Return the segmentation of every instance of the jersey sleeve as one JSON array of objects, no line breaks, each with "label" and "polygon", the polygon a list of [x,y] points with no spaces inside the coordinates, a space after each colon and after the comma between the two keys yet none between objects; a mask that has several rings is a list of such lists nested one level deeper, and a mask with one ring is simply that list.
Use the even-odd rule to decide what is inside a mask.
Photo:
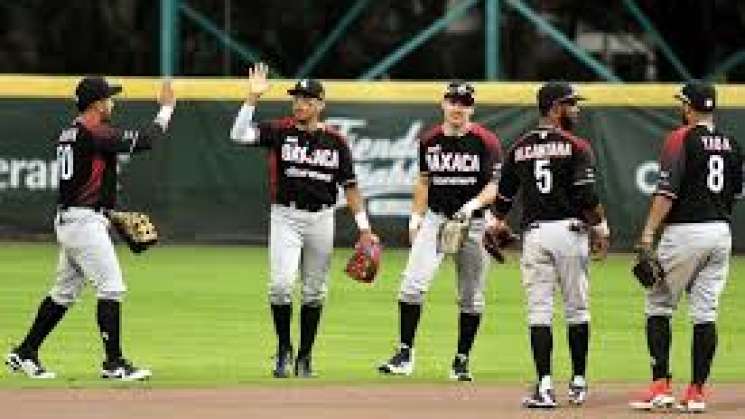
[{"label": "jersey sleeve", "polygon": [[419,171],[421,175],[428,176],[429,174],[429,169],[426,158],[426,151],[427,147],[424,140],[420,139],[418,143],[418,157]]},{"label": "jersey sleeve", "polygon": [[345,188],[357,185],[357,180],[354,169],[352,153],[350,148],[346,141],[342,141],[339,150],[339,169],[338,184]]},{"label": "jersey sleeve", "polygon": [[115,127],[108,125],[102,125],[89,129],[92,137],[94,148],[99,151],[109,153],[132,153],[151,149],[153,142],[165,137],[164,129],[159,125],[154,122],[150,122],[137,129],[132,129]]},{"label": "jersey sleeve", "polygon": [[520,186],[520,181],[517,171],[517,167],[514,161],[514,156],[512,152],[509,152],[501,166],[501,169],[498,175],[499,179],[497,183],[498,187],[498,193],[493,208],[494,213],[503,215],[508,213],[512,206],[513,200]]},{"label": "jersey sleeve", "polygon": [[236,144],[244,146],[252,146],[271,147],[276,144],[279,136],[278,130],[283,126],[283,120],[269,121],[257,123],[253,121],[253,117],[255,109],[254,105],[243,104],[235,118],[233,125],[230,132],[230,138]]},{"label": "jersey sleeve", "polygon": [[733,164],[734,166],[732,184],[734,187],[734,199],[741,200],[745,197],[745,161],[743,158],[742,150],[737,142],[733,140],[736,145],[733,155],[734,160]]},{"label": "jersey sleeve", "polygon": [[490,135],[490,137],[486,143],[486,156],[485,163],[481,169],[483,173],[489,181],[498,185],[501,175],[503,156],[500,140],[494,135]]},{"label": "jersey sleeve", "polygon": [[572,187],[574,190],[574,195],[580,208],[585,209],[590,209],[596,207],[599,201],[596,189],[596,159],[593,151],[588,142],[583,141],[574,144],[575,149],[572,173]]},{"label": "jersey sleeve", "polygon": [[659,180],[654,194],[666,196],[672,199],[676,199],[679,192],[682,180],[685,170],[686,158],[684,145],[685,131],[678,130],[670,134],[665,141],[659,162],[660,166]]},{"label": "jersey sleeve", "polygon": [[257,124],[256,128],[257,134],[257,141],[252,144],[245,144],[269,148],[273,148],[278,146],[281,141],[282,131],[281,123],[278,121],[265,121]]}]

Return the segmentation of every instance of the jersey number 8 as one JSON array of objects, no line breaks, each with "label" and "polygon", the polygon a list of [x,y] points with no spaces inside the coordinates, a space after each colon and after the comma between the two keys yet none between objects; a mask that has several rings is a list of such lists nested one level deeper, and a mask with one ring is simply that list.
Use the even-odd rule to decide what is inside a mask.
[{"label": "jersey number 8", "polygon": [[724,161],[722,155],[710,155],[708,163],[708,167],[707,186],[712,192],[717,193],[721,192],[724,186]]},{"label": "jersey number 8", "polygon": [[70,180],[73,176],[73,150],[71,144],[62,144],[57,146],[57,159],[59,178],[62,180]]},{"label": "jersey number 8", "polygon": [[535,160],[534,170],[534,174],[536,179],[536,183],[538,191],[543,194],[547,194],[551,192],[552,186],[552,174],[550,170],[550,161],[545,159]]}]

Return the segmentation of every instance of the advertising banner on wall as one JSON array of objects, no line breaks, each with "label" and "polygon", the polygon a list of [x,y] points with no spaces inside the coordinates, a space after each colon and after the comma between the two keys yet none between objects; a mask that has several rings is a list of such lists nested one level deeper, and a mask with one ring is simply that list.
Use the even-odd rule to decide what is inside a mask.
[{"label": "advertising banner on wall", "polygon": [[[266,154],[264,150],[233,145],[228,134],[240,102],[232,100],[186,100],[180,102],[171,124],[169,138],[150,152],[121,157],[120,162],[120,207],[151,211],[166,240],[177,241],[265,243],[267,239],[269,198]],[[374,226],[390,245],[404,245],[413,184],[419,170],[416,158],[418,135],[441,120],[439,102],[424,103],[331,101],[326,105],[325,122],[336,127],[348,140],[353,152],[356,173]],[[621,250],[631,248],[646,214],[658,171],[657,157],[666,133],[680,122],[680,117],[674,107],[589,106],[583,108],[577,134],[590,140],[598,160],[600,179],[598,186],[611,223],[614,248]],[[75,116],[69,100],[0,98],[0,124],[3,128],[0,144],[0,237],[27,237],[49,235],[55,209],[57,170],[53,146],[56,134]],[[537,111],[529,105],[478,105],[474,119],[497,133],[505,148],[521,134],[537,123]],[[118,103],[114,120],[119,124],[136,125],[153,117],[157,108],[153,101],[127,100]],[[717,112],[718,124],[735,138],[745,139],[745,108],[726,108]],[[352,217],[341,207],[337,214],[337,244],[349,244],[356,238]],[[269,101],[260,103],[256,115],[257,120],[279,118],[289,113],[289,102]],[[734,226],[735,248],[744,250],[745,211],[737,208]],[[338,204],[344,207],[343,195]]]}]

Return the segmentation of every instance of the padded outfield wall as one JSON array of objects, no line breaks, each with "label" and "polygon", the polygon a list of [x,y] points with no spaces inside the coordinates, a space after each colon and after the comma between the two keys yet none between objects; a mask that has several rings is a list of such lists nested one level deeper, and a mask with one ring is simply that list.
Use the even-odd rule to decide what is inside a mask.
[{"label": "padded outfield wall", "polygon": [[[150,153],[121,158],[121,207],[150,210],[167,240],[182,242],[266,242],[268,223],[268,195],[265,152],[233,146],[227,135],[246,88],[241,81],[233,79],[177,79],[174,84],[179,101],[171,125],[170,138]],[[413,181],[417,173],[416,136],[440,118],[439,102],[444,84],[424,82],[352,82],[328,81],[326,122],[337,126],[350,140],[355,160],[355,166],[374,226],[388,244],[403,244]],[[658,170],[656,159],[666,132],[681,121],[673,95],[678,85],[644,84],[578,84],[579,91],[589,99],[583,106],[577,134],[590,140],[597,156],[601,176],[599,185],[613,231],[615,250],[625,250],[631,247],[645,215]],[[49,237],[56,189],[55,137],[60,127],[68,124],[75,114],[72,96],[77,77],[0,76],[0,237]],[[534,98],[538,83],[476,83],[477,101],[475,120],[496,131],[506,146],[537,121]],[[153,100],[160,84],[157,79],[112,79],[124,85],[124,92],[115,110],[115,122],[135,124],[152,117],[158,107]],[[718,86],[720,101],[717,120],[722,129],[745,142],[745,86]],[[258,109],[257,120],[281,117],[290,110],[286,91],[291,81],[276,81]],[[354,237],[353,222],[345,211],[339,213],[337,244],[349,244]],[[736,250],[745,250],[745,206],[737,208],[734,229]]]}]

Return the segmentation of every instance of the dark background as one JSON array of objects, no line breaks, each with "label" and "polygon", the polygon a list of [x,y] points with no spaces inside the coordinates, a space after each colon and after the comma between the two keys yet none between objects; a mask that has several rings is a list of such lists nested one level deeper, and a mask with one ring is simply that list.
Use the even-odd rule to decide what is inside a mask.
[{"label": "dark background", "polygon": [[[84,74],[95,73],[128,76],[153,76],[159,74],[160,1],[155,0],[16,0],[0,2],[0,73]],[[182,0],[243,44],[258,52],[281,75],[291,78],[353,2],[336,0]],[[705,77],[720,63],[745,47],[745,0],[636,0],[636,4],[643,10],[694,77]],[[379,0],[371,2],[339,43],[335,44],[316,69],[314,76],[321,78],[357,78],[389,53],[423,29],[459,0]],[[625,81],[677,81],[682,78],[650,40],[620,0],[527,0],[527,4],[573,40],[586,33],[629,35],[647,45],[653,54],[594,52]],[[484,78],[484,7],[482,3],[471,11],[461,25],[442,32],[393,67],[383,78],[407,79]],[[576,80],[598,80],[596,76],[502,2],[501,13],[501,80],[543,80],[553,78]],[[230,54],[211,36],[182,15],[180,21],[177,75],[225,76],[242,74],[245,64],[238,56]],[[744,63],[719,77],[718,81],[745,82]]]}]

